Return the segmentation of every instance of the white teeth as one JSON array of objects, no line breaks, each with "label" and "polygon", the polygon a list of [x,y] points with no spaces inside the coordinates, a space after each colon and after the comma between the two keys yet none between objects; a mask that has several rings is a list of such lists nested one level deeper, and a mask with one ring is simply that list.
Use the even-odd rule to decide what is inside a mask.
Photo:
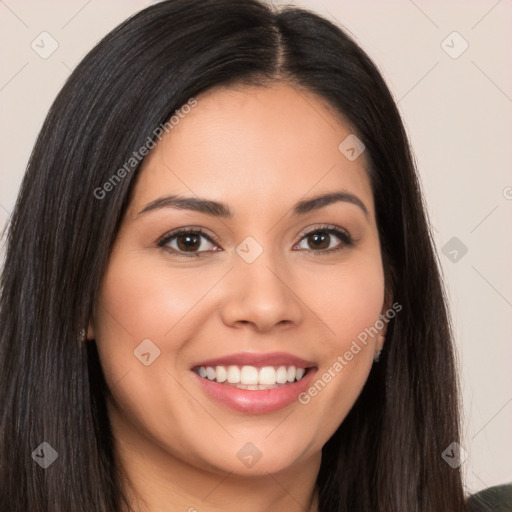
[{"label": "white teeth", "polygon": [[246,385],[258,385],[258,371],[256,367],[250,366],[243,366],[240,373],[240,383]]},{"label": "white teeth", "polygon": [[293,366],[287,367],[283,365],[277,367],[269,366],[258,368],[253,366],[245,365],[241,367],[234,365],[226,367],[225,366],[207,367],[197,367],[197,373],[202,377],[220,383],[226,382],[242,389],[258,390],[267,389],[271,389],[287,383],[291,383],[301,380],[306,373],[306,369]]},{"label": "white teeth", "polygon": [[273,389],[278,387],[279,386],[275,385],[270,386],[258,384],[260,385],[246,385],[239,383],[241,384],[236,384],[234,385],[236,388],[248,390],[264,390]]},{"label": "white teeth", "polygon": [[217,366],[216,369],[216,378],[217,382],[221,383],[227,380],[227,372],[224,366]]},{"label": "white teeth", "polygon": [[276,374],[276,382],[282,384],[283,384],[287,382],[287,370],[285,366],[280,366],[277,371]]},{"label": "white teeth", "polygon": [[274,368],[272,367],[264,367],[260,369],[259,374],[259,384],[266,385],[272,385],[276,383],[276,372]]},{"label": "white teeth", "polygon": [[227,370],[227,381],[230,383],[240,383],[240,377],[241,373],[239,368],[236,366],[229,366]]}]

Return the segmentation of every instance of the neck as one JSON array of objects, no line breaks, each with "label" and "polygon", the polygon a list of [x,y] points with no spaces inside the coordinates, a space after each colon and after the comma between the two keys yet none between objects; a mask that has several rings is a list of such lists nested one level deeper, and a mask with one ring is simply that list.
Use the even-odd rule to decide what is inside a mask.
[{"label": "neck", "polygon": [[174,473],[171,481],[162,475],[157,480],[152,472],[153,479],[147,475],[143,479],[140,474],[136,481],[131,477],[125,479],[124,490],[129,499],[130,507],[122,512],[151,512],[173,510],[181,510],[185,512],[238,512],[242,503],[244,512],[264,512],[285,510],[289,512],[318,512],[318,493],[314,486],[308,489],[298,488],[294,482],[280,476],[270,474],[266,477],[246,479],[238,478],[231,474],[209,478],[204,475],[190,487],[190,481],[184,483],[183,478],[177,479]]}]

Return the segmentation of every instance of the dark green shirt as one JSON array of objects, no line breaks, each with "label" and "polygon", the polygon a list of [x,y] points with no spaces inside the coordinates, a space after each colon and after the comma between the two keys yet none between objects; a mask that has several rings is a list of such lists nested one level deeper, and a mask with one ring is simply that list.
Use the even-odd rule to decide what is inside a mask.
[{"label": "dark green shirt", "polygon": [[512,483],[492,487],[483,490],[473,495],[467,500],[468,512],[512,512]]}]

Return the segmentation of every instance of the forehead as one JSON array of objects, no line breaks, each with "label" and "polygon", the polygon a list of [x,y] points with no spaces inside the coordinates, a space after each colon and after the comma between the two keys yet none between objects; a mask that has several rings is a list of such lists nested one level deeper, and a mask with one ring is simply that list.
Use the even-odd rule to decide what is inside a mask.
[{"label": "forehead", "polygon": [[146,203],[166,194],[194,195],[220,200],[230,204],[234,213],[251,205],[258,205],[258,210],[271,211],[307,196],[342,188],[363,198],[372,215],[373,199],[365,164],[365,153],[351,162],[339,148],[341,142],[354,134],[349,123],[325,101],[312,93],[279,82],[267,87],[245,86],[234,88],[217,88],[197,97],[197,105],[181,116],[179,121],[148,154],[140,170],[133,196],[133,208],[140,210]]}]

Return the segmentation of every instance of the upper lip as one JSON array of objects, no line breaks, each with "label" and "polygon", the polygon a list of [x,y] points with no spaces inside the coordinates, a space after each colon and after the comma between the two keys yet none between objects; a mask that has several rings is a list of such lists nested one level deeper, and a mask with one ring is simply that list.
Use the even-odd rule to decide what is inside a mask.
[{"label": "upper lip", "polygon": [[301,368],[306,368],[315,367],[315,363],[284,352],[261,353],[245,352],[232,354],[212,359],[200,361],[193,364],[192,368],[236,365],[241,366],[253,366],[257,367],[264,366],[293,366]]}]

